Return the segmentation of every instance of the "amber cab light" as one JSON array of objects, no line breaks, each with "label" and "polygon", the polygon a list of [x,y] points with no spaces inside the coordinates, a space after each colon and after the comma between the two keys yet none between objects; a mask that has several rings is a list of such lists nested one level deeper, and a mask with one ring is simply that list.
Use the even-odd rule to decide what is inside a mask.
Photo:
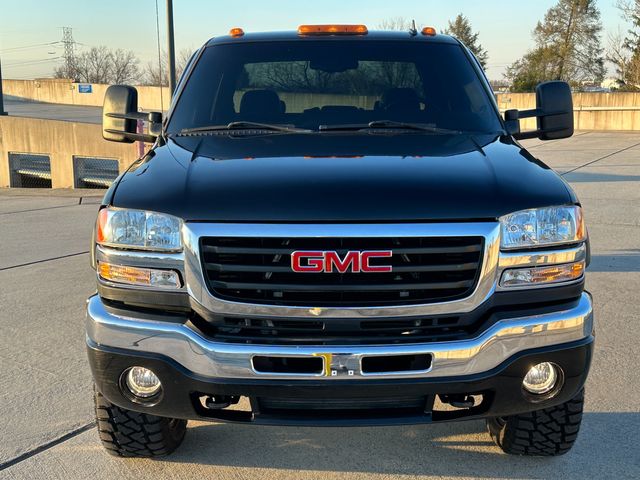
[{"label": "amber cab light", "polygon": [[337,25],[333,24],[331,25],[326,24],[324,25],[302,25],[298,27],[298,34],[301,35],[363,35],[368,33],[368,28],[364,25]]},{"label": "amber cab light", "polygon": [[437,33],[435,28],[433,27],[424,27],[422,30],[422,34],[428,36],[435,36]]},{"label": "amber cab light", "polygon": [[231,28],[229,32],[229,35],[233,37],[239,37],[244,35],[244,32],[242,28],[236,27],[235,28]]}]

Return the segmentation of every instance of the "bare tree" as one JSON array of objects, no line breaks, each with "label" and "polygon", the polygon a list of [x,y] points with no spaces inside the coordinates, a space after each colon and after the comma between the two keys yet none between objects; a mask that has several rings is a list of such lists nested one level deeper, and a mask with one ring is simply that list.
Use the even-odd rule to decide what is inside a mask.
[{"label": "bare tree", "polygon": [[[163,51],[161,55],[161,63],[159,66],[158,61],[152,61],[147,63],[144,69],[143,76],[143,81],[145,85],[158,86],[169,86],[168,61],[167,53]],[[193,49],[181,49],[178,54],[176,60],[176,77],[179,78],[187,64],[193,53]]]},{"label": "bare tree", "polygon": [[119,84],[123,84],[134,83],[138,81],[140,73],[139,68],[139,60],[132,51],[128,51],[121,49],[116,49],[112,54],[112,70],[110,83]]},{"label": "bare tree", "polygon": [[630,58],[630,54],[625,45],[625,39],[619,29],[616,33],[609,33],[608,38],[608,43],[606,53],[606,60],[613,64],[616,72],[616,80],[618,84],[618,88],[622,87],[625,83],[628,73]]},{"label": "bare tree", "polygon": [[[408,31],[412,28],[413,21],[402,17],[394,17],[392,18],[386,19],[379,23],[377,27],[382,30]],[[420,26],[415,28],[421,28]]]},{"label": "bare tree", "polygon": [[72,70],[70,73],[66,65],[58,68],[54,71],[55,78],[71,78],[75,81],[90,83],[115,84],[122,83],[132,83],[138,80],[139,72],[138,66],[139,61],[133,52],[120,49],[112,50],[105,46],[93,47],[75,56],[72,63]]}]

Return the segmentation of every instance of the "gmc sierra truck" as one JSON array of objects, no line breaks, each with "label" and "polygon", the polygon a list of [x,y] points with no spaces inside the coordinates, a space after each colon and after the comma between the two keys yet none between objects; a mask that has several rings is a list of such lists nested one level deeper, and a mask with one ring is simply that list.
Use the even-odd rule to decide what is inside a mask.
[{"label": "gmc sierra truck", "polygon": [[[97,273],[97,293],[88,299],[86,339],[95,388],[97,426],[103,446],[117,456],[156,456],[170,453],[182,442],[189,419],[274,425],[373,426],[485,419],[491,436],[504,452],[523,455],[558,455],[567,452],[576,440],[582,417],[584,390],[594,342],[592,300],[583,287],[590,246],[580,204],[569,184],[517,142],[520,138],[559,139],[573,135],[573,110],[570,87],[559,80],[538,85],[535,109],[500,112],[481,66],[464,44],[429,27],[405,32],[369,32],[365,25],[303,25],[293,32],[246,34],[238,28],[211,40],[194,53],[178,83],[167,114],[139,111],[135,87],[111,85],[104,100],[103,133],[105,140],[153,142],[153,146],[111,185],[100,207],[93,237],[92,264]],[[521,118],[535,118],[536,128],[520,126]]]}]

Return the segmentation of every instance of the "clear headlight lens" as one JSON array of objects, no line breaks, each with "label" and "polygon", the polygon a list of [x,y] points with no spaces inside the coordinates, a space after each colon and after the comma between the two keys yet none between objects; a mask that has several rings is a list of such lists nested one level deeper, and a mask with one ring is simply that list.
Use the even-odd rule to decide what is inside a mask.
[{"label": "clear headlight lens", "polygon": [[501,228],[501,249],[511,249],[581,242],[586,239],[586,234],[581,207],[576,206],[559,206],[525,210],[506,215],[500,218]]},{"label": "clear headlight lens", "polygon": [[160,213],[138,210],[110,208],[104,208],[99,212],[96,231],[96,240],[98,244],[113,247],[139,249],[159,251],[177,251],[182,249],[181,233],[182,221],[174,216]]}]

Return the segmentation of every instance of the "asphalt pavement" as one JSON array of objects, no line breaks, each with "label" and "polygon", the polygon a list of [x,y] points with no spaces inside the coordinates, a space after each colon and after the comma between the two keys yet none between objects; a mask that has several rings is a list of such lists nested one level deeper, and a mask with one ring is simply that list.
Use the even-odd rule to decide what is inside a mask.
[{"label": "asphalt pavement", "polygon": [[559,458],[532,458],[507,456],[491,443],[482,421],[405,427],[349,428],[286,428],[190,422],[185,442],[175,454],[162,460],[119,459],[108,456],[101,448],[93,423],[91,379],[84,349],[84,302],[94,289],[94,274],[89,267],[89,238],[101,192],[76,190],[64,191],[0,189],[0,479],[138,479],[149,478],[290,479],[529,478],[640,478],[640,381],[638,293],[640,289],[640,133],[579,133],[571,139],[553,142],[527,141],[530,151],[565,176],[584,203],[592,245],[593,260],[587,274],[587,288],[594,294],[597,334],[595,358],[586,388],[586,411],[579,439],[571,453]]},{"label": "asphalt pavement", "polygon": [[4,109],[10,116],[28,117],[46,119],[70,121],[98,124],[102,122],[102,108],[100,107],[48,103],[31,101],[27,101],[18,97],[8,96],[4,96]]}]

